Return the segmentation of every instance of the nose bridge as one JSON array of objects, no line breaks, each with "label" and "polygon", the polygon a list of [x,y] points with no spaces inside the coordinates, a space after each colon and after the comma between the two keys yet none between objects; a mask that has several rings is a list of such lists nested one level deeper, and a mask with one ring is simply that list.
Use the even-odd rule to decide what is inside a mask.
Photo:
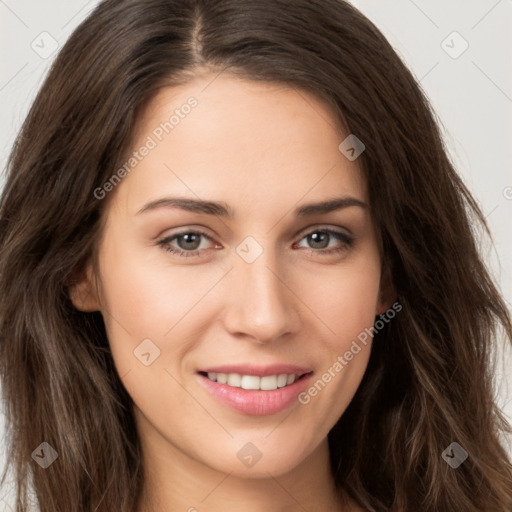
[{"label": "nose bridge", "polygon": [[243,333],[252,337],[261,343],[269,342],[296,328],[298,320],[292,293],[275,255],[275,251],[268,247],[263,248],[263,244],[249,237],[238,246],[233,270],[230,274],[230,281],[229,286],[233,292],[230,296],[229,303],[229,311],[226,318],[226,328],[233,333]]}]

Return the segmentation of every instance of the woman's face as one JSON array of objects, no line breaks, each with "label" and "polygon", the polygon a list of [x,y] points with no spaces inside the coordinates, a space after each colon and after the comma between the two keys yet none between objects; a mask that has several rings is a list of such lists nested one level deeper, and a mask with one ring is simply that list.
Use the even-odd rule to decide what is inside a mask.
[{"label": "woman's face", "polygon": [[[387,307],[379,300],[381,264],[362,171],[337,148],[348,135],[341,132],[328,108],[309,94],[274,84],[250,82],[226,75],[211,75],[182,86],[162,90],[149,106],[140,124],[130,163],[97,195],[111,195],[98,255],[98,274],[90,268],[72,296],[77,308],[102,311],[118,374],[135,403],[135,417],[143,444],[163,459],[171,454],[220,471],[245,476],[279,475],[292,469],[325,446],[326,435],[351,402],[365,371],[370,354],[371,338],[365,345],[357,339]],[[311,206],[340,199],[337,208]]]}]

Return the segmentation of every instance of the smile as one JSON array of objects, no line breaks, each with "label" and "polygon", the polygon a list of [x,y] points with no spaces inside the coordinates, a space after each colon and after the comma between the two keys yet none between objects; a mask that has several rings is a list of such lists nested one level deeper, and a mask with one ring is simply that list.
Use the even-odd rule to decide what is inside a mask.
[{"label": "smile", "polygon": [[309,368],[302,368],[291,365],[276,365],[258,368],[250,365],[229,366],[201,369],[197,374],[200,384],[214,401],[244,414],[255,415],[270,415],[278,413],[298,403],[297,397],[307,386],[313,371]]}]

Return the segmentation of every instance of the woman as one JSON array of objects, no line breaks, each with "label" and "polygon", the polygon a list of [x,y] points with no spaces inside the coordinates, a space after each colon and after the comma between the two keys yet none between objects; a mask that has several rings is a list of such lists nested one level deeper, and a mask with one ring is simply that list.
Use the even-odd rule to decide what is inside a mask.
[{"label": "woman", "polygon": [[512,468],[497,434],[511,430],[493,400],[491,354],[499,328],[512,338],[511,319],[477,251],[472,226],[486,221],[448,159],[428,103],[413,78],[378,30],[352,6],[339,0],[301,1],[105,0],[64,45],[27,118],[11,156],[1,207],[1,373],[10,436],[10,461],[17,473],[18,509],[22,512],[31,478],[40,511],[228,511],[232,510],[507,511],[512,507]]}]

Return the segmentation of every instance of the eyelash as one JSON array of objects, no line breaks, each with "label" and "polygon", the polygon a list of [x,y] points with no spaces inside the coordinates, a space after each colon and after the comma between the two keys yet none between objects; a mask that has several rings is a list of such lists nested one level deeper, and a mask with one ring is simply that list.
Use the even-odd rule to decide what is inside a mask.
[{"label": "eyelash", "polygon": [[[309,253],[318,253],[325,256],[336,254],[341,254],[354,244],[354,238],[342,232],[326,228],[321,228],[309,232],[303,235],[300,241],[314,233],[326,233],[344,243],[341,247],[332,248],[327,250],[323,249],[309,249]],[[191,257],[198,256],[202,250],[198,249],[190,251],[181,250],[169,245],[173,240],[187,234],[201,235],[210,240],[211,240],[210,236],[200,230],[189,230],[176,233],[157,242],[164,250],[181,257]]]}]

